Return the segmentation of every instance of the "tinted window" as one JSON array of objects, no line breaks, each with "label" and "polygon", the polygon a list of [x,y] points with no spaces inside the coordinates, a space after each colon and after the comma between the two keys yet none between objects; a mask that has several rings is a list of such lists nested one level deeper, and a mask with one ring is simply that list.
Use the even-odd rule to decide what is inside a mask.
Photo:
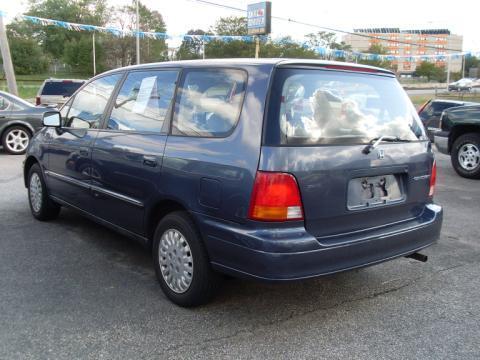
[{"label": "tinted window", "polygon": [[8,99],[7,101],[4,97],[0,96],[0,111],[2,110],[6,110],[8,108],[9,104]]},{"label": "tinted window", "polygon": [[246,75],[242,70],[220,69],[213,70],[198,70],[188,71],[179,92],[172,129],[173,134],[195,136],[222,137],[229,134],[237,122],[241,109],[245,92]]},{"label": "tinted window", "polygon": [[160,132],[170,107],[173,97],[175,89],[178,71],[146,71],[144,72],[133,72],[128,75],[114,103],[107,127],[109,129],[139,131],[151,131]]},{"label": "tinted window", "polygon": [[111,94],[113,92],[115,85],[122,75],[116,74],[114,75],[106,76],[93,81],[85,86],[79,93],[77,93],[73,100],[65,123],[65,127],[78,128],[98,128],[102,120],[102,116]]},{"label": "tinted window", "polygon": [[44,86],[42,90],[41,95],[60,95],[70,97],[77,89],[83,85],[83,82],[79,82],[65,81],[62,82],[58,81],[47,81]]},{"label": "tinted window", "polygon": [[277,72],[275,88],[277,92],[271,96],[273,105],[271,113],[275,127],[279,127],[279,136],[282,143],[301,144],[354,144],[365,143],[376,137],[385,136],[397,137],[404,140],[417,140],[424,137],[424,131],[413,105],[395,78],[376,75],[318,70],[294,69],[282,69]]}]

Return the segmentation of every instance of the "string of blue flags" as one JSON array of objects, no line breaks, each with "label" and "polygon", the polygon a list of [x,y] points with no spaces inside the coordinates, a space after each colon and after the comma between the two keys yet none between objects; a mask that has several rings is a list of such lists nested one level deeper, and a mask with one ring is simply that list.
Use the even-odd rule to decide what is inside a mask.
[{"label": "string of blue flags", "polygon": [[[98,32],[108,34],[119,37],[128,37],[128,36],[144,38],[161,40],[174,39],[178,39],[186,41],[201,41],[205,43],[213,41],[221,41],[225,42],[240,41],[251,43],[256,40],[256,36],[248,35],[241,36],[229,35],[198,35],[182,34],[178,35],[168,34],[164,32],[148,32],[122,29],[114,27],[105,27],[93,25],[75,23],[26,15],[17,15],[16,18],[20,18],[31,23],[44,26],[55,26],[74,31],[79,31]],[[409,62],[424,61],[446,61],[449,59],[460,59],[464,56],[466,57],[473,56],[480,57],[480,51],[465,51],[456,53],[444,54],[404,55],[374,54],[354,51],[335,49],[320,46],[312,49],[322,56],[336,58],[348,58],[364,60],[385,60],[389,61],[400,60]],[[285,38],[277,39],[273,39],[266,36],[260,36],[260,41],[263,42],[271,41],[275,43],[292,43],[299,44],[304,47],[311,48],[306,42],[300,43]],[[0,16],[7,16],[6,13],[0,10]]]}]

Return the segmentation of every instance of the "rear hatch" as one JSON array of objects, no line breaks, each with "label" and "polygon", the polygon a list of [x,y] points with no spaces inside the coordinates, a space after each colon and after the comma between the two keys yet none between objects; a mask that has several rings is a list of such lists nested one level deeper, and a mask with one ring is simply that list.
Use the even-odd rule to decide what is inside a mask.
[{"label": "rear hatch", "polygon": [[434,158],[425,131],[411,102],[393,75],[385,72],[359,68],[296,68],[291,66],[276,69],[272,85],[259,170],[287,172],[295,176],[301,193],[306,230],[323,242],[335,242],[340,235],[344,238],[360,237],[367,231],[375,231],[384,226],[414,219],[420,215],[429,199],[429,176]]},{"label": "rear hatch", "polygon": [[40,92],[39,97],[39,104],[48,105],[60,105],[66,102],[73,94],[79,88],[83,85],[84,81],[72,80],[46,80],[44,85]]}]

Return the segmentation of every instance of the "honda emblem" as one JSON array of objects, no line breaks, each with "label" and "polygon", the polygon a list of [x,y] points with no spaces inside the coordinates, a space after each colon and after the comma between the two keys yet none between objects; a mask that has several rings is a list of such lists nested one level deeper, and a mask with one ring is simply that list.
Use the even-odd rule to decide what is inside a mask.
[{"label": "honda emblem", "polygon": [[382,149],[378,149],[377,152],[378,159],[384,159],[384,150]]}]

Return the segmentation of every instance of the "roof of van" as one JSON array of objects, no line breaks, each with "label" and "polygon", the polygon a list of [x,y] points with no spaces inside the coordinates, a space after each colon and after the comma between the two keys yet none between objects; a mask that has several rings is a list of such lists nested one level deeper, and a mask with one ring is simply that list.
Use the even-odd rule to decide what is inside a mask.
[{"label": "roof of van", "polygon": [[249,66],[260,65],[285,66],[293,65],[306,66],[316,66],[331,67],[331,69],[348,70],[353,70],[371,72],[377,72],[394,75],[394,73],[389,70],[377,67],[367,65],[352,63],[335,61],[323,60],[301,59],[277,58],[262,58],[258,59],[250,58],[231,58],[227,59],[184,60],[176,61],[172,61],[153,63],[149,63],[129,66],[122,68],[111,70],[112,72],[127,69],[138,69],[154,67],[167,67],[220,66]]}]

